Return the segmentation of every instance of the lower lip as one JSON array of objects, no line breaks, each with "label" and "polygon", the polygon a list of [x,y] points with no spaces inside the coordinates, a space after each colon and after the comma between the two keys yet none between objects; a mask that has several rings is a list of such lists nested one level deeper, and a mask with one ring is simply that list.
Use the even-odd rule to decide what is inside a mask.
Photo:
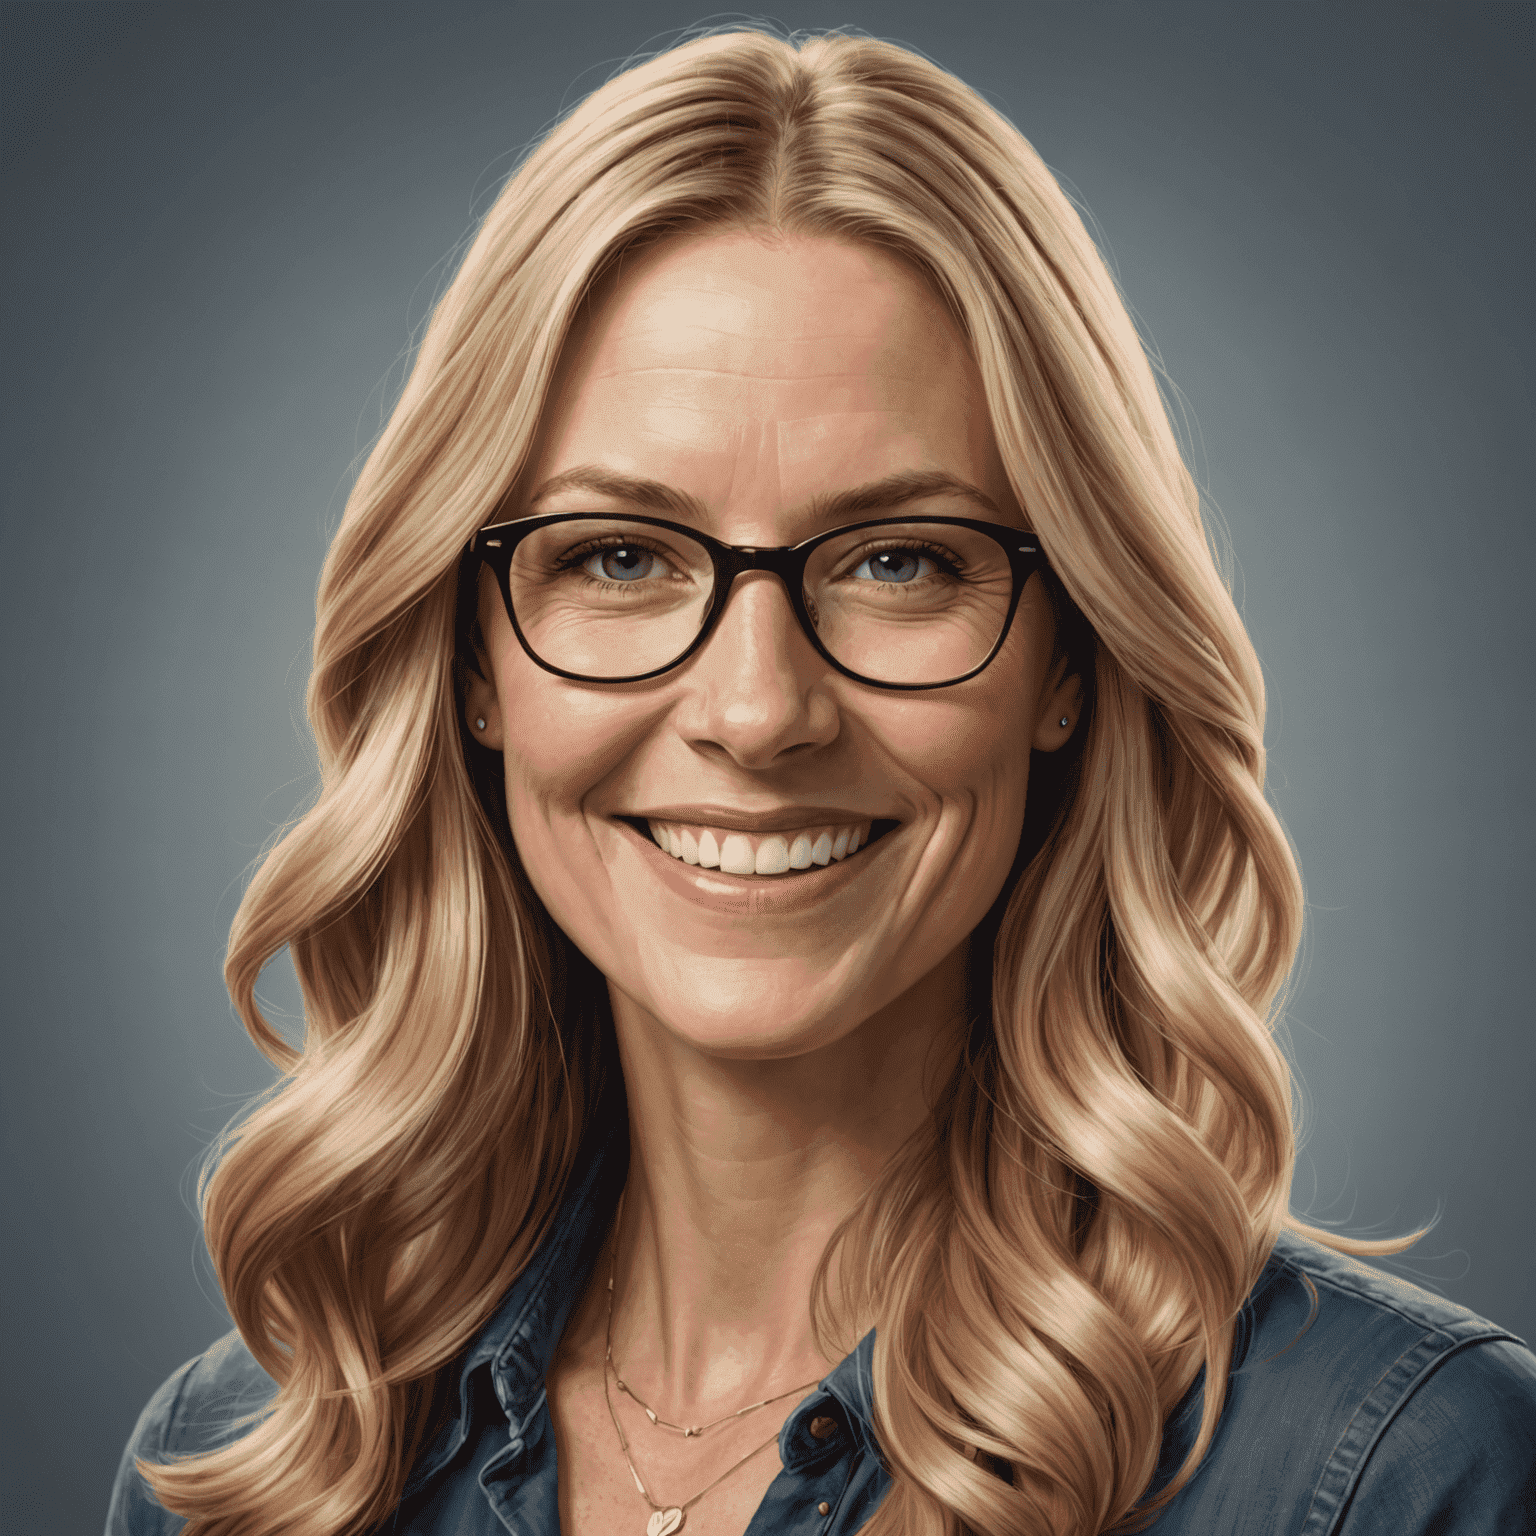
[{"label": "lower lip", "polygon": [[688,864],[663,851],[655,842],[621,821],[618,825],[641,850],[641,855],[667,887],[689,901],[722,913],[743,916],[768,916],[799,913],[834,897],[878,862],[880,851],[898,829],[893,829],[875,842],[843,860],[802,873],[773,876],[737,876]]}]

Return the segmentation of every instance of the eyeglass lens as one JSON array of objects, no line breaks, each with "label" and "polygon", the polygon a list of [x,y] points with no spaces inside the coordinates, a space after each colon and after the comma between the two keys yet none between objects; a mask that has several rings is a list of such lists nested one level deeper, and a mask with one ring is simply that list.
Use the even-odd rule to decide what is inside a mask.
[{"label": "eyeglass lens", "polygon": [[[995,647],[1008,616],[1013,581],[1008,557],[995,539],[963,527],[914,521],[850,530],[815,547],[806,565],[802,598],[819,640],[836,662],[871,681],[916,685],[950,682],[980,665]],[[617,517],[547,524],[521,539],[512,558],[508,581],[513,610],[528,645],[548,665],[594,679],[631,677],[665,667],[691,647],[710,613],[715,569],[706,546],[674,530]]]}]

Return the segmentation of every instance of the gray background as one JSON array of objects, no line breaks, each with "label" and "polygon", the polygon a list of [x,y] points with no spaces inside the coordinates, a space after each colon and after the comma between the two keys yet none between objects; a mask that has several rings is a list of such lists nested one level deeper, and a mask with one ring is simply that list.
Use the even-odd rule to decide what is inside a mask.
[{"label": "gray background", "polygon": [[[4,1506],[8,1529],[98,1530],[119,1448],[153,1386],[226,1327],[190,1207],[198,1154],[269,1072],[232,1019],[220,980],[221,948],[248,866],[314,785],[301,704],[317,571],[356,462],[400,382],[402,352],[517,150],[628,55],[701,18],[680,4],[436,4],[5,6],[4,549],[6,1232]],[[1190,458],[1231,533],[1241,603],[1271,682],[1272,796],[1298,847],[1311,904],[1309,940],[1290,1025],[1306,1114],[1296,1205],[1360,1233],[1441,1218],[1417,1252],[1390,1266],[1534,1338],[1531,964],[1531,292],[1531,7],[838,2],[780,10],[787,26],[854,25],[925,49],[1006,111],[1093,212],[1130,300],[1188,403]],[[291,973],[277,966],[267,993],[294,1011]]]}]

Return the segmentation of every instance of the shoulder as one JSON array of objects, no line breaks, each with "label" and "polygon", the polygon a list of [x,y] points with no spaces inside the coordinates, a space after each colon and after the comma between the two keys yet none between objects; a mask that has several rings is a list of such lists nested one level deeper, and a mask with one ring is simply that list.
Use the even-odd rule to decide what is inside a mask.
[{"label": "shoulder", "polygon": [[1482,1340],[1447,1357],[1420,1387],[1407,1395],[1341,1500],[1337,1536],[1366,1536],[1389,1529],[1396,1536],[1417,1536],[1454,1531],[1460,1536],[1532,1536],[1536,1531],[1536,1356],[1521,1344],[1507,1340]]},{"label": "shoulder", "polygon": [[1536,1531],[1536,1357],[1519,1337],[1476,1313],[1288,1232],[1277,1242],[1274,1261],[1294,1284],[1304,1275],[1319,1290],[1316,1318],[1319,1352],[1342,1363],[1341,1392],[1330,1423],[1339,1430],[1314,1492],[1307,1529],[1347,1536],[1389,1530],[1396,1536],[1453,1531],[1473,1536]]},{"label": "shoulder", "polygon": [[[1238,1322],[1227,1397],[1211,1449],[1195,1476],[1156,1524],[1159,1532],[1288,1530],[1307,1536],[1359,1536],[1389,1529],[1396,1536],[1452,1531],[1470,1536],[1531,1530],[1536,1489],[1536,1357],[1509,1331],[1434,1294],[1288,1232],[1282,1234]],[[1204,1397],[1195,1389],[1170,1419],[1159,1483],[1170,1475],[1197,1427]]]},{"label": "shoulder", "polygon": [[182,1529],[184,1521],[161,1507],[135,1467],[135,1461],[161,1462],[222,1447],[249,1430],[278,1388],[256,1362],[236,1331],[230,1333],[172,1374],[155,1392],[141,1413],[122,1456],[114,1483],[105,1536],[168,1536]]}]

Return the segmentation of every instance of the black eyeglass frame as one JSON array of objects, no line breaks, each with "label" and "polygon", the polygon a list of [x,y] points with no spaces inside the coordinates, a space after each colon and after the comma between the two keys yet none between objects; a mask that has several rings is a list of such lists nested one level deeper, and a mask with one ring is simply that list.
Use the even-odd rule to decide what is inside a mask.
[{"label": "black eyeglass frame", "polygon": [[[663,675],[684,663],[703,646],[723,613],[736,577],[749,570],[767,570],[778,576],[784,585],[801,629],[820,656],[840,673],[865,685],[896,691],[925,691],[953,686],[975,677],[995,659],[1007,638],[1028,577],[1049,564],[1037,539],[1028,532],[981,520],[935,516],[872,519],[836,527],[792,546],[761,547],[729,545],[691,526],[643,515],[600,513],[556,513],[491,524],[476,531],[464,553],[484,563],[495,575],[508,618],[525,654],[541,669],[571,681],[616,684],[645,681]],[[994,646],[980,663],[961,676],[934,683],[896,683],[868,677],[840,663],[819,639],[804,600],[804,574],[809,558],[821,544],[849,533],[884,526],[904,526],[916,523],[963,528],[991,537],[1008,557],[1013,582],[1007,613]],[[626,522],[661,528],[686,536],[705,548],[713,564],[714,586],[709,606],[695,640],[670,662],[649,671],[620,677],[596,677],[560,668],[540,657],[529,643],[517,619],[510,590],[510,567],[518,544],[535,530],[563,522],[614,522],[619,516]]]}]

